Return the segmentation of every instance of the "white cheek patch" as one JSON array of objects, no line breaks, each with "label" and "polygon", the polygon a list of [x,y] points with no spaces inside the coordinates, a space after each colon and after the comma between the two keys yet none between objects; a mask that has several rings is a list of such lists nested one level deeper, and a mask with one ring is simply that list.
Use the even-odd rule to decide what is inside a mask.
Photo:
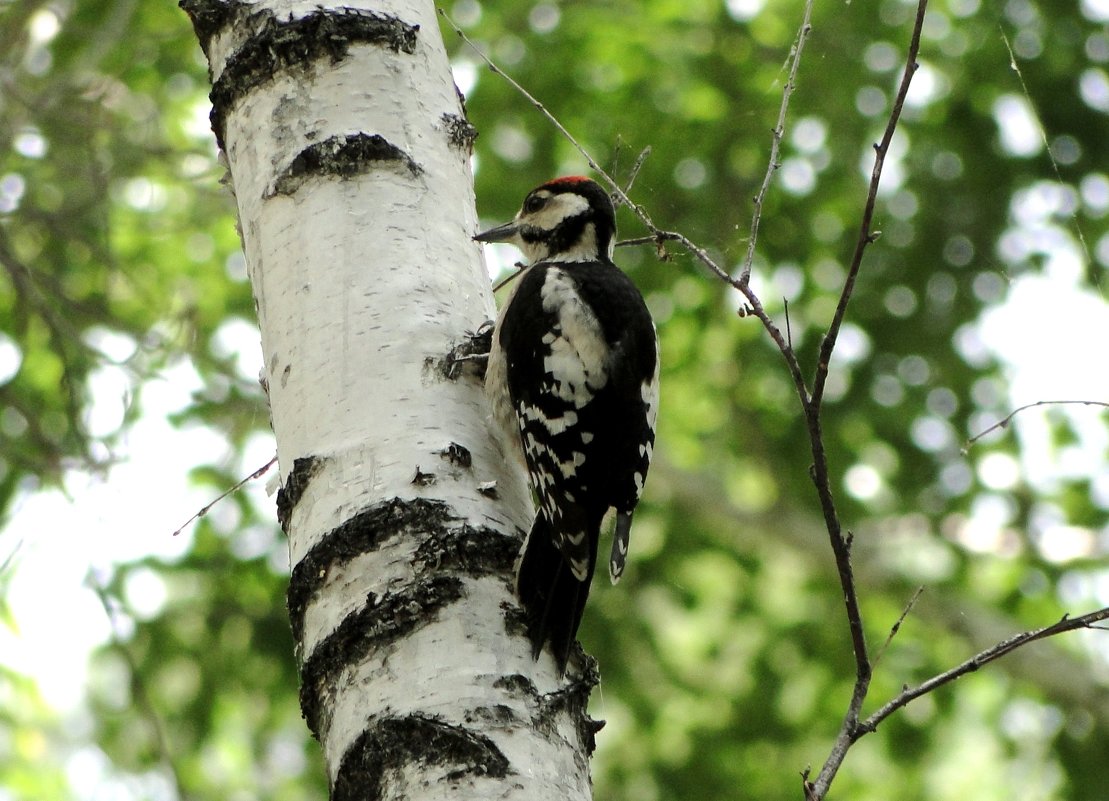
[{"label": "white cheek patch", "polygon": [[588,212],[590,208],[589,201],[583,196],[573,192],[566,192],[552,195],[546,204],[539,210],[532,214],[523,214],[517,219],[521,222],[545,230],[554,230],[565,220]]},{"label": "white cheek patch", "polygon": [[595,226],[591,223],[586,225],[580,238],[565,250],[558,253],[551,253],[548,235],[560,227],[570,218],[587,215],[591,212],[589,201],[583,196],[573,192],[553,193],[543,191],[536,195],[549,199],[542,208],[532,213],[520,212],[515,219],[522,228],[529,228],[541,234],[529,242],[518,234],[512,241],[532,264],[542,261],[584,261],[598,258]]}]

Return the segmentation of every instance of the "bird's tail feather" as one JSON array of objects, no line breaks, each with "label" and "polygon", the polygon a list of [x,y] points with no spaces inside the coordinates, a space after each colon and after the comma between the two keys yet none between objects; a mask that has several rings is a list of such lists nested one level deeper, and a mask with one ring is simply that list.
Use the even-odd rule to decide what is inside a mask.
[{"label": "bird's tail feather", "polygon": [[619,580],[624,572],[629,545],[632,516],[632,512],[617,512],[614,530],[612,548],[609,563],[610,582],[615,585]]},{"label": "bird's tail feather", "polygon": [[569,565],[555,544],[555,539],[549,523],[540,510],[536,515],[517,568],[517,593],[526,611],[528,635],[533,647],[533,656],[537,660],[545,643],[549,640],[560,674],[564,674],[568,660],[583,614],[596,561],[596,533],[589,537],[592,544],[587,580],[579,581],[573,574]]}]

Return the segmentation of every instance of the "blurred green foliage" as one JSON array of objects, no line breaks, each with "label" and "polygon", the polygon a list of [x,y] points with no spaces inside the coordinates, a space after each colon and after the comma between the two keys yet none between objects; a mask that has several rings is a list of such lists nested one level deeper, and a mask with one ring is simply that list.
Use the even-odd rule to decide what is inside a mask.
[{"label": "blurred green foliage", "polygon": [[[879,663],[869,707],[1011,634],[1106,602],[1109,521],[1105,419],[1094,410],[1038,409],[965,451],[966,441],[1012,409],[1014,367],[984,345],[978,322],[1030,276],[1073,285],[1102,303],[1109,248],[1109,40],[1104,3],[1059,4],[1029,0],[932,0],[913,93],[889,162],[875,223],[883,234],[867,255],[832,371],[824,429],[841,517],[856,536],[855,564],[869,641],[876,651],[918,585],[928,588]],[[175,423],[217,427],[237,449],[267,423],[260,391],[219,342],[220,327],[253,315],[230,204],[206,122],[206,69],[186,16],[169,3],[17,0],[0,4],[0,514],[71,469],[103,470],[142,405],[143,381],[187,359],[204,385]],[[835,572],[808,476],[808,438],[781,357],[755,320],[736,316],[737,296],[679,252],[659,262],[650,248],[622,248],[616,257],[647,294],[665,353],[658,458],[637,523],[630,570],[617,590],[598,587],[581,636],[604,672],[593,714],[608,721],[594,765],[597,798],[801,798],[798,772],[823,761],[848,701],[854,668]],[[31,679],[0,671],[0,798],[91,798],[74,764],[97,759],[129,797],[250,798],[323,798],[327,783],[300,717],[272,511],[235,498],[238,534],[202,520],[186,557],[120,566],[102,589],[120,626],[92,669],[86,726],[66,728],[43,704]],[[610,172],[623,179],[643,147],[652,147],[632,192],[660,225],[686,233],[732,270],[741,263],[801,10],[800,0],[610,0],[594,3],[459,0],[445,10],[504,68],[547,105]],[[850,752],[832,796],[856,799],[1102,799],[1109,779],[1109,648],[1102,632],[1036,645],[903,709]],[[855,240],[871,157],[900,75],[914,5],[902,0],[817,4],[775,182],[764,209],[753,285],[789,333],[810,372]],[[482,215],[505,220],[528,188],[559,173],[585,171],[580,155],[444,26],[472,121],[479,129],[474,168]],[[129,603],[127,581],[152,572],[166,587],[166,602],[151,616]],[[90,399],[109,375],[124,382],[127,397],[115,419],[90,416]],[[1028,355],[1103,374],[1105,369],[1078,341],[1072,350]],[[195,481],[221,489],[238,479],[224,465],[197,465]],[[1068,309],[1047,307],[1026,325],[1045,332],[1068,328]],[[624,209],[623,234],[643,233]],[[1063,535],[1085,544],[1060,554]]]}]

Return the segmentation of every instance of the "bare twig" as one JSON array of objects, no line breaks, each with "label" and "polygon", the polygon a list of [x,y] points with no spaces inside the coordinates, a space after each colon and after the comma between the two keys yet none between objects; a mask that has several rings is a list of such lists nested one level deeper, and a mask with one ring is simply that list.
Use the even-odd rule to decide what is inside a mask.
[{"label": "bare twig", "polygon": [[479,48],[442,8],[437,8],[438,13],[451,27],[460,38],[471,48],[493,73],[500,75],[508,84],[531,103],[547,120],[583,157],[591,170],[603,178],[616,200],[632,209],[636,214],[652,232],[658,231],[644,209],[630,200],[625,191],[598,163],[591,155],[547,108],[543,103],[503,70]]},{"label": "bare twig", "polygon": [[641,152],[633,164],[624,188],[625,195],[629,193],[644,163],[651,153],[651,147],[647,146]]},{"label": "bare twig", "polygon": [[[1052,151],[1047,132],[1047,127],[1044,123],[1026,83],[1010,41],[999,19],[998,25],[999,33],[1008,53],[1010,67],[1016,74],[1026,101],[1031,109],[1038,124],[1041,143],[1054,171],[1057,185],[1061,188],[1066,188],[1067,184],[1062,177],[1057,160]],[[1094,262],[1086,238],[1079,222],[1079,207],[1076,206],[1070,213],[1070,222],[1076,234],[1084,253],[1087,265],[1093,266]]]},{"label": "bare twig", "polygon": [[804,46],[811,29],[811,20],[813,0],[806,0],[803,12],[803,19],[791,52],[789,73],[784,89],[776,125],[772,132],[771,148],[767,169],[761,185],[753,200],[754,209],[746,253],[738,279],[739,284],[744,286],[748,284],[754,257],[763,204],[774,174],[780,167],[779,155],[781,142],[784,135],[786,117],[791,96],[796,87],[796,76]]},{"label": "bare twig", "polygon": [[979,653],[955,667],[931,678],[914,688],[906,688],[859,724],[853,735],[855,740],[876,730],[877,726],[894,712],[920,697],[1014,651],[1019,648],[1032,642],[1075,630],[1101,628],[1093,624],[1109,619],[1109,606],[1074,618],[1065,615],[1054,624],[1013,636]]},{"label": "bare twig", "polygon": [[199,510],[181,525],[178,529],[173,532],[172,536],[177,536],[194,521],[206,515],[214,506],[225,498],[242,488],[248,482],[259,478],[263,475],[276,463],[278,458],[276,454],[267,463],[233,485]]},{"label": "bare twig", "polygon": [[993,431],[1006,428],[1016,415],[1028,409],[1044,406],[1074,405],[1095,406],[1109,408],[1109,402],[1085,400],[1043,400],[1023,405],[1015,409],[1000,420],[967,440],[963,449],[964,453],[974,444]]},{"label": "bare twig", "polygon": [[525,266],[524,264],[518,262],[514,265],[515,271],[510,273],[498,282],[491,288],[494,294],[521,275]]},{"label": "bare twig", "polygon": [[[470,47],[492,72],[500,76],[522,96],[529,101],[583,157],[588,165],[608,186],[616,201],[630,208],[643,225],[651,232],[651,237],[642,241],[657,244],[667,241],[677,242],[692,254],[722,280],[732,283],[730,275],[713,260],[704,249],[700,248],[680,233],[664,231],[654,224],[646,210],[631,200],[624,189],[598,163],[584,147],[538,99],[503,70],[470,39],[442,8],[438,8],[438,13],[464,42]],[[633,170],[638,173],[638,167],[645,154],[641,154]]]},{"label": "bare twig", "polygon": [[879,234],[870,229],[885,159],[899,120],[912,78],[918,68],[916,58],[919,51],[921,33],[928,0],[921,0],[918,5],[916,18],[901,82],[893,103],[884,134],[880,142],[874,145],[875,157],[867,198],[854,253],[833,319],[822,342],[813,387],[813,401],[818,406],[821,402],[828,373],[830,360],[854,287],[866,247],[877,239]]},{"label": "bare twig", "polygon": [[783,298],[784,313],[786,330],[786,335],[787,345],[792,349],[793,345],[792,340],[792,334],[789,313],[789,304],[787,298]]},{"label": "bare twig", "polygon": [[830,472],[822,433],[821,409],[831,357],[852,295],[866,246],[877,238],[871,231],[871,223],[885,159],[913,76],[918,66],[916,61],[928,0],[919,0],[902,78],[881,142],[875,146],[875,160],[855,251],[833,318],[820,346],[811,396],[805,404],[813,456],[812,474],[840,578],[856,664],[856,680],[842,725],[829,755],[812,786],[813,799],[823,799],[854,739],[862,706],[867,696],[873,668],[868,655],[863,622],[852,570],[850,536],[843,535],[831,488]]},{"label": "bare twig", "polygon": [[924,590],[924,586],[920,586],[914,593],[891,628],[889,633],[885,641],[872,660],[872,668],[876,668],[892,641],[899,631],[901,626],[915,605]]},{"label": "bare twig", "polygon": [[657,244],[659,240],[656,235],[650,235],[622,240],[616,243],[615,247],[626,247],[643,245],[648,244]]}]

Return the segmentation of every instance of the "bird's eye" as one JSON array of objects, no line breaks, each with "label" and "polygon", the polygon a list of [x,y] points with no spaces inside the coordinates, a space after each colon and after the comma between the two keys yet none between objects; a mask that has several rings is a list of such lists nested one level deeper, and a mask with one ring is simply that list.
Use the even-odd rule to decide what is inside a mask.
[{"label": "bird's eye", "polygon": [[545,205],[547,198],[539,195],[533,195],[526,200],[524,206],[524,211],[527,213],[533,213],[538,211]]}]

